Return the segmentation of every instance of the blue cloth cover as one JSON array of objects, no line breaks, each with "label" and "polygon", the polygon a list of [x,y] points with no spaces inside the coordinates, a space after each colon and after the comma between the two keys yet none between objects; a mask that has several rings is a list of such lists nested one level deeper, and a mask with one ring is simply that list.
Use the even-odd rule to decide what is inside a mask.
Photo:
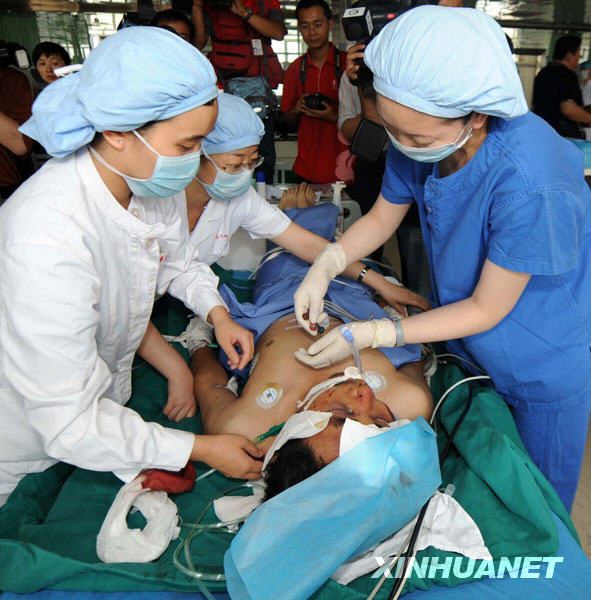
[{"label": "blue cloth cover", "polygon": [[455,118],[469,114],[473,111],[509,119],[525,114],[528,109],[519,75],[504,32],[494,19],[478,9],[433,6],[421,6],[404,13],[386,26],[365,50],[364,60],[374,74],[374,87],[378,93],[407,107],[436,117]]},{"label": "blue cloth cover", "polygon": [[209,155],[239,150],[254,145],[258,145],[264,133],[264,126],[262,121],[255,113],[249,104],[240,97],[225,93],[218,96],[218,115],[214,129],[205,138],[202,143],[204,149]]},{"label": "blue cloth cover", "polygon": [[[220,286],[220,293],[227,304],[233,320],[255,333],[255,344],[269,326],[283,315],[293,312],[293,296],[307,272],[310,265],[288,253],[283,253],[264,264],[258,271],[254,299],[254,303],[240,303],[227,285]],[[388,318],[387,314],[372,300],[372,292],[368,287],[345,278],[338,277],[329,286],[326,299],[336,303],[360,320]],[[294,222],[328,240],[333,237],[339,208],[330,203],[326,203],[304,209],[290,209],[285,212]],[[410,344],[403,347],[379,349],[395,367],[420,360],[420,345]],[[248,368],[242,372],[233,373],[246,381],[248,376]],[[227,364],[227,356],[220,350],[220,364]]]},{"label": "blue cloth cover", "polygon": [[89,55],[80,71],[57,80],[42,91],[33,105],[33,116],[19,128],[21,132],[38,141],[54,157],[64,157],[93,140],[96,132],[109,131],[131,131],[151,122],[174,117],[204,104],[217,96],[216,78],[211,64],[195,47],[173,33],[161,28],[141,26],[123,29],[100,43]]},{"label": "blue cloth cover", "polygon": [[344,562],[368,550],[400,529],[415,516],[441,483],[441,478],[435,433],[423,418],[419,417],[409,424],[366,440],[309,478],[290,488],[261,505],[249,518],[234,539],[224,558],[228,592],[233,600],[299,600],[309,597]]},{"label": "blue cloth cover", "polygon": [[[545,578],[543,570],[537,578],[535,572],[527,577],[519,578],[507,573],[500,579],[493,578],[476,581],[469,584],[450,588],[434,586],[429,591],[417,590],[404,596],[405,600],[493,600],[521,600],[525,598],[534,598],[538,600],[555,600],[559,598],[585,598],[591,588],[591,563],[558,517],[554,516],[559,535],[560,545],[556,555],[564,558],[563,563],[557,564],[552,578]],[[43,590],[35,593],[23,594],[5,592],[1,600],[201,600],[203,595],[195,593],[173,592],[90,592],[55,590]],[[228,600],[229,595],[213,593],[216,600]]]}]

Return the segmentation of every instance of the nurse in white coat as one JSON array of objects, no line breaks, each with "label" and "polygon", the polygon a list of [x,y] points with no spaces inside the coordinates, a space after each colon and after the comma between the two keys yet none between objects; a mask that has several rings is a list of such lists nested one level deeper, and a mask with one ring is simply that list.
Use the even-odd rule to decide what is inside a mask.
[{"label": "nurse in white coat", "polygon": [[238,362],[247,361],[252,353],[252,335],[232,322],[216,290],[217,279],[207,266],[196,262],[183,234],[183,217],[170,195],[185,188],[198,170],[201,139],[212,129],[217,113],[215,75],[207,60],[191,45],[164,29],[141,27],[126,29],[105,40],[91,53],[80,72],[57,81],[42,92],[33,108],[33,117],[22,126],[23,133],[38,140],[56,159],[50,161],[7,200],[0,210],[0,506],[22,477],[62,461],[87,469],[113,472],[126,482],[146,468],[181,470],[189,459],[203,461],[233,477],[254,478],[260,473],[260,451],[243,436],[200,436],[144,422],[137,413],[124,407],[130,395],[132,360],[147,328],[155,294],[170,292],[214,326],[219,343],[228,348],[237,343],[244,353]]},{"label": "nurse in white coat", "polygon": [[[223,93],[218,99],[219,110],[215,128],[207,135],[202,144],[203,156],[198,173],[185,192],[175,195],[180,211],[186,210],[185,231],[200,260],[210,265],[228,253],[230,239],[239,227],[245,229],[251,237],[269,239],[305,261],[312,262],[326,246],[326,240],[293,223],[281,210],[258,195],[251,185],[254,169],[260,164],[258,146],[264,131],[263,123],[244,99]],[[164,412],[168,417],[177,421],[196,413],[192,374],[181,356],[158,335],[154,334],[154,339],[150,340],[151,352],[142,355],[168,378],[169,396]],[[391,283],[375,271],[367,269],[362,276],[363,282],[376,290],[389,304],[397,306],[404,304],[418,306],[423,309],[430,308],[427,301],[409,290]],[[357,261],[345,271],[345,275],[358,279],[365,266]]]}]

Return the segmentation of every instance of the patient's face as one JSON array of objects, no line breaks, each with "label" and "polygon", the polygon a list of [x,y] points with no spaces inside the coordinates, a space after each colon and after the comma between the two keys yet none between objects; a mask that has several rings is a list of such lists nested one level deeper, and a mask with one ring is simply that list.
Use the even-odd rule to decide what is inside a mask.
[{"label": "patient's face", "polygon": [[374,424],[380,427],[385,427],[395,419],[386,404],[376,398],[370,387],[363,380],[349,380],[334,387],[321,394],[308,409],[332,413],[332,417],[327,427],[320,433],[304,440],[320,462],[327,464],[338,458],[341,431],[346,417],[364,424]]}]

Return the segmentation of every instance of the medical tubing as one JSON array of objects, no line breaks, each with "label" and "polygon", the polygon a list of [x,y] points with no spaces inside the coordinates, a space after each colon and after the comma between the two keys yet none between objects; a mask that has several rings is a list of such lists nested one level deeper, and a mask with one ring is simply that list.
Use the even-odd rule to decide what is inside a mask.
[{"label": "medical tubing", "polygon": [[[285,422],[272,427],[267,431],[254,438],[252,441],[256,446],[261,443],[268,438],[279,433],[285,424]],[[195,479],[195,483],[208,477],[217,471],[215,468],[211,468],[211,469],[202,474]]]},{"label": "medical tubing", "polygon": [[482,375],[478,376],[474,376],[466,378],[457,382],[449,388],[441,397],[437,403],[428,424],[433,425],[436,414],[443,402],[452,391],[459,386],[464,383],[476,380],[490,380],[491,378],[486,375]]},{"label": "medical tubing", "polygon": [[389,574],[395,566],[402,555],[406,550],[410,541],[412,535],[412,531],[403,543],[398,553],[388,564],[385,568],[382,576],[366,600],[373,600],[383,585]]},{"label": "medical tubing", "polygon": [[247,280],[253,280],[256,274],[263,265],[273,259],[280,255],[282,253],[287,251],[281,247],[277,247],[268,251],[263,255],[259,264],[252,273],[248,276]]},{"label": "medical tubing", "polygon": [[[469,365],[481,373],[486,375],[486,373],[481,367],[459,355],[451,353],[443,353],[436,356],[438,363],[440,358],[444,358],[451,357],[455,358]],[[443,364],[447,364],[447,362],[442,360]]]},{"label": "medical tubing", "polygon": [[350,345],[352,349],[352,353],[357,367],[359,371],[362,376],[364,375],[364,371],[362,367],[359,353],[357,345],[353,334],[349,328],[345,325],[340,326],[339,330],[341,334],[344,338]]},{"label": "medical tubing", "polygon": [[324,300],[324,306],[325,310],[334,316],[339,317],[343,317],[348,319],[352,321],[358,321],[359,319],[344,309],[334,302],[328,300]]},{"label": "medical tubing", "polygon": [[195,479],[195,483],[197,483],[199,481],[208,477],[214,473],[215,473],[216,469],[212,468],[211,469],[202,474]]},{"label": "medical tubing", "polygon": [[[226,489],[220,492],[210,499],[198,516],[195,523],[187,523],[180,520],[180,526],[193,529],[185,540],[180,540],[178,545],[173,554],[173,563],[177,569],[189,577],[198,581],[222,582],[226,580],[225,573],[207,573],[197,570],[190,555],[190,548],[192,543],[195,538],[205,532],[221,532],[231,534],[235,533],[233,526],[244,522],[246,518],[242,518],[229,521],[220,521],[213,523],[203,524],[201,522],[208,510],[215,500],[238,489],[245,487],[251,488],[257,486],[251,482],[245,482]],[[179,559],[181,551],[183,551],[187,566],[185,566]]]}]

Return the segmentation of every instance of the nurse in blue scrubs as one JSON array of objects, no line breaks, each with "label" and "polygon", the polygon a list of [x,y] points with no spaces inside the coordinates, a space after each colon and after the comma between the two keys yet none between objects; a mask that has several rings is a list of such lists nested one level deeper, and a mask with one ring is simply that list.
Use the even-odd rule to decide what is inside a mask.
[{"label": "nurse in blue scrubs", "polygon": [[[372,252],[394,233],[413,201],[417,203],[431,269],[433,310],[393,323],[387,320],[356,323],[353,332],[360,347],[446,341],[449,349],[475,363],[490,375],[495,387],[511,406],[520,434],[532,458],[554,486],[569,511],[577,488],[591,407],[591,277],[588,272],[591,261],[591,193],[584,179],[583,154],[528,110],[519,77],[503,31],[492,18],[477,10],[423,6],[407,12],[388,25],[365,51],[365,61],[374,74],[378,112],[391,138],[381,195],[370,213],[355,223],[337,243],[329,245],[312,266],[294,298],[300,324],[308,328],[318,320],[327,283],[349,263]],[[333,331],[297,354],[301,361],[316,367],[340,361],[349,351],[348,343]]]}]

